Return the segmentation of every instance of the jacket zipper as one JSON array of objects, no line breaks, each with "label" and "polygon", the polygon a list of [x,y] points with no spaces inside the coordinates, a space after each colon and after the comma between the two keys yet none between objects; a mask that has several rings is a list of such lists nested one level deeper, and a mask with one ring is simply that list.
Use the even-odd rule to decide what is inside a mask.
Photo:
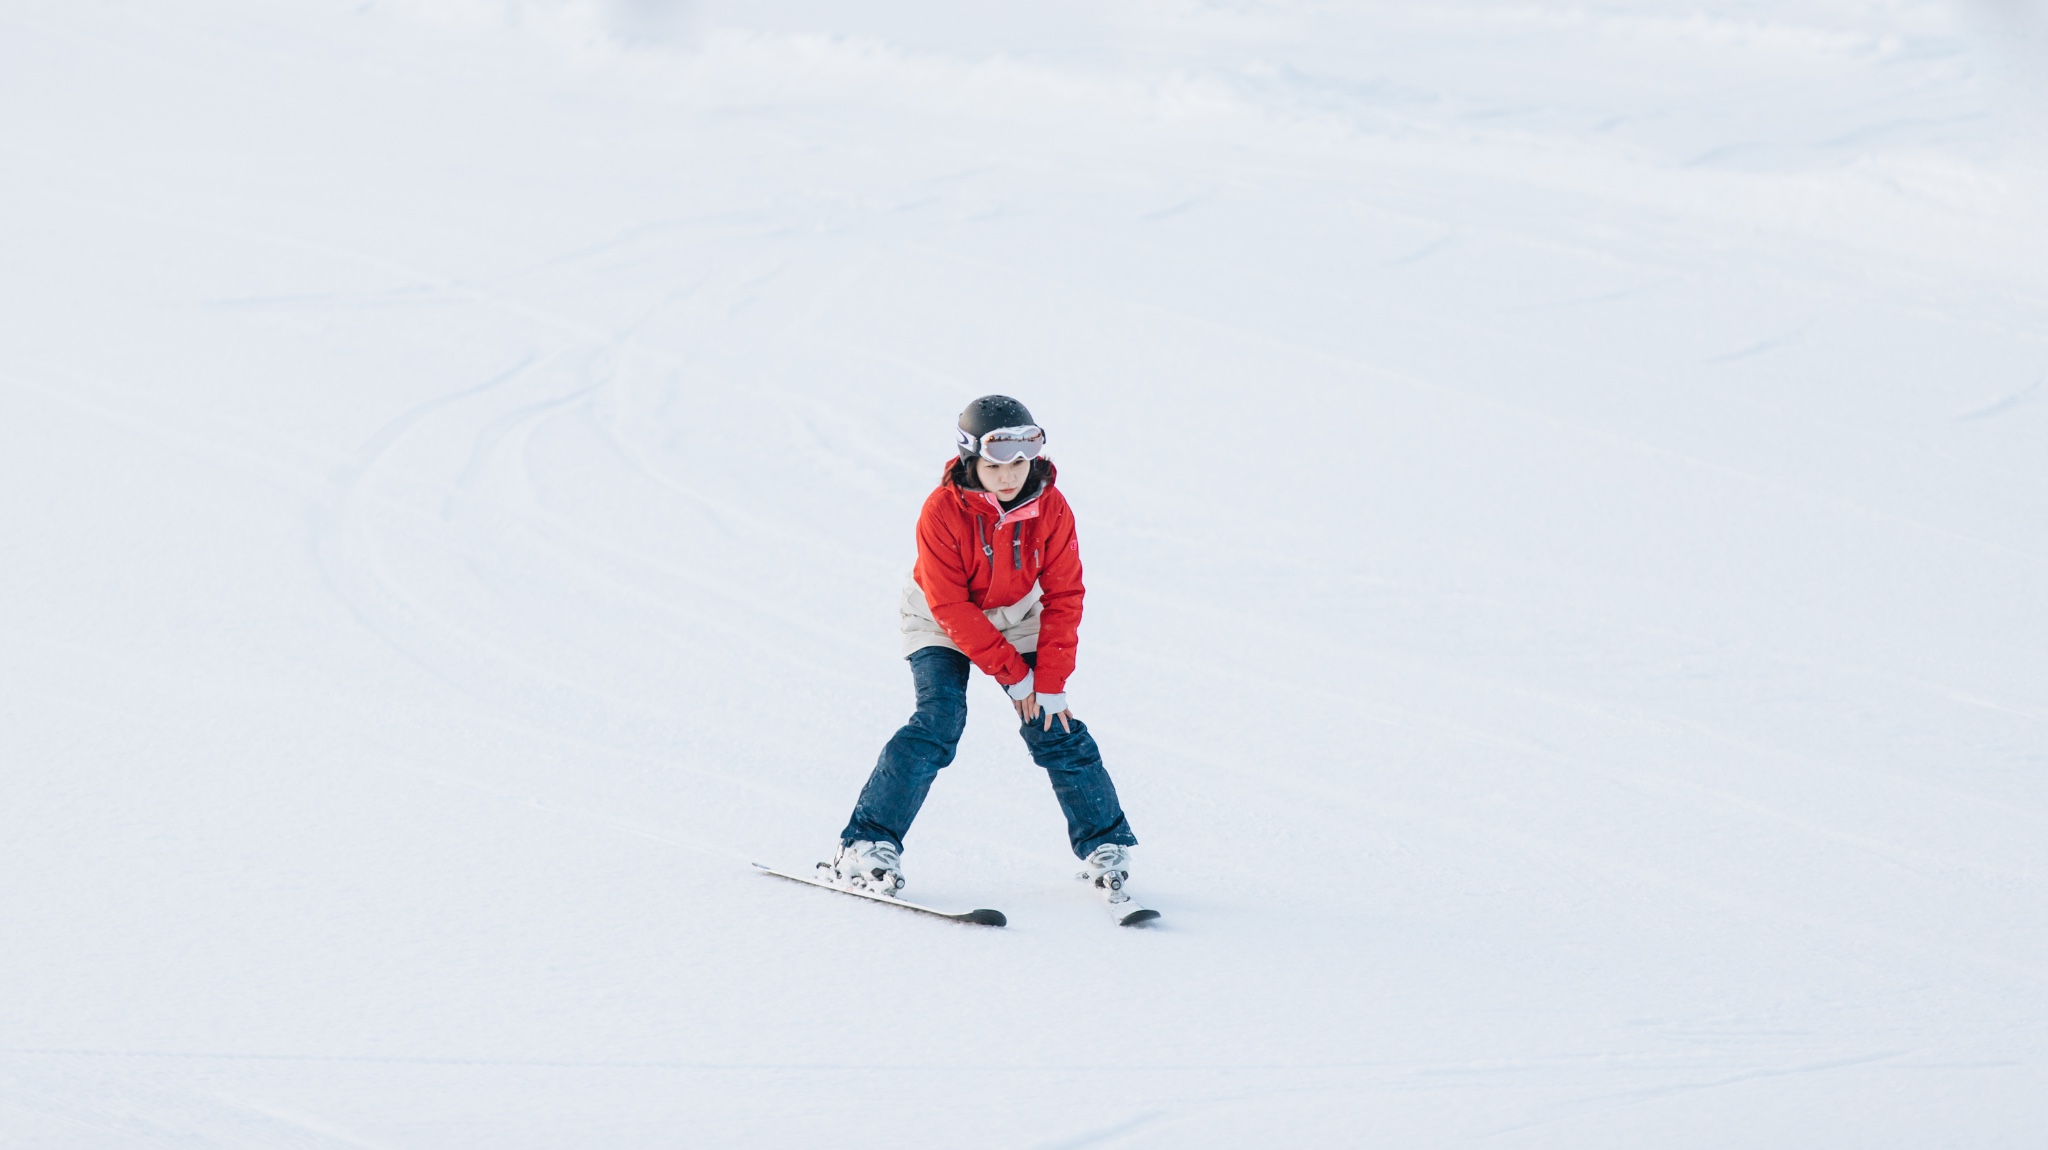
[{"label": "jacket zipper", "polygon": [[1043,498],[1044,491],[1042,490],[1012,508],[1004,509],[993,495],[986,495],[998,512],[996,526],[999,528],[1009,521],[1018,512]]},{"label": "jacket zipper", "polygon": [[[979,515],[974,515],[978,537],[985,558],[993,568],[994,547],[986,531],[986,524]],[[1021,537],[1022,521],[1011,523],[1012,535],[1012,563],[1015,570],[1022,570],[1022,556]],[[1015,508],[1004,510],[998,507],[999,513],[997,523],[998,531],[1008,516],[1042,497],[1043,490]],[[1034,562],[1042,568],[1042,551],[1034,544]]]}]

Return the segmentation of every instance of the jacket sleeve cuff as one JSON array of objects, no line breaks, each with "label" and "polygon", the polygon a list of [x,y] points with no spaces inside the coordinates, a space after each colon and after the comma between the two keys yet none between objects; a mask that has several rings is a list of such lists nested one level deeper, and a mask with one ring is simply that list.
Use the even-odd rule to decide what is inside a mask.
[{"label": "jacket sleeve cuff", "polygon": [[1034,674],[1028,670],[1026,676],[1018,682],[1006,688],[1006,692],[1012,700],[1021,701],[1034,693]]},{"label": "jacket sleeve cuff", "polygon": [[1069,709],[1065,691],[1055,694],[1040,693],[1038,698],[1039,707],[1044,711],[1056,715]]}]

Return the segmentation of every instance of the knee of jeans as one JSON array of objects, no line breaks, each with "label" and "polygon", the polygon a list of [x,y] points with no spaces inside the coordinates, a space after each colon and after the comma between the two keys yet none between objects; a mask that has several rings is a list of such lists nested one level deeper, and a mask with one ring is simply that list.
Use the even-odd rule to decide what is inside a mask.
[{"label": "knee of jeans", "polygon": [[957,741],[964,732],[967,716],[967,709],[963,700],[949,698],[919,699],[916,715],[917,721],[933,734],[950,742]]}]

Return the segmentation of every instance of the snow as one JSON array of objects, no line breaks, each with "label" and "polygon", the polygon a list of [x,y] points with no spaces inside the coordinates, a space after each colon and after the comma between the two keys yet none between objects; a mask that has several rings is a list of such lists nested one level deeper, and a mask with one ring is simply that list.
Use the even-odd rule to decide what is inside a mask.
[{"label": "snow", "polygon": [[[2039,4],[1864,0],[1332,3],[1291,0],[665,4],[505,0],[13,2],[0,32],[0,1143],[41,1147],[2034,1146],[2048,1123],[2048,441],[2048,17]],[[1045,424],[1083,535],[1091,591],[1073,700],[1100,738],[1138,834],[1133,889],[1167,913],[1157,930],[1116,930],[1076,882],[1057,808],[983,677],[966,741],[907,843],[911,898],[1006,911],[1007,930],[955,926],[761,878],[750,861],[802,867],[828,850],[879,746],[910,709],[892,606],[959,407],[987,391],[1020,396]]]}]

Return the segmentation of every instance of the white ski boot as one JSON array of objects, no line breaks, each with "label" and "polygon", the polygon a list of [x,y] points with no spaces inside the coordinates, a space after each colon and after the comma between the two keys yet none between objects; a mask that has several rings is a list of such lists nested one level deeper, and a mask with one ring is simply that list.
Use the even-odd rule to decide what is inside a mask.
[{"label": "white ski boot", "polygon": [[907,883],[900,869],[900,853],[896,846],[887,842],[863,841],[842,845],[832,863],[819,863],[817,867],[821,880],[844,889],[894,898]]},{"label": "white ski boot", "polygon": [[1105,902],[1113,906],[1128,900],[1129,896],[1124,892],[1123,887],[1128,878],[1129,866],[1128,849],[1119,844],[1105,843],[1096,848],[1084,861],[1085,869],[1076,876],[1090,883]]},{"label": "white ski boot", "polygon": [[1159,918],[1158,912],[1147,909],[1132,899],[1125,887],[1129,874],[1129,856],[1127,848],[1120,844],[1103,843],[1084,859],[1085,868],[1076,878],[1089,882],[1121,925],[1132,926]]}]

